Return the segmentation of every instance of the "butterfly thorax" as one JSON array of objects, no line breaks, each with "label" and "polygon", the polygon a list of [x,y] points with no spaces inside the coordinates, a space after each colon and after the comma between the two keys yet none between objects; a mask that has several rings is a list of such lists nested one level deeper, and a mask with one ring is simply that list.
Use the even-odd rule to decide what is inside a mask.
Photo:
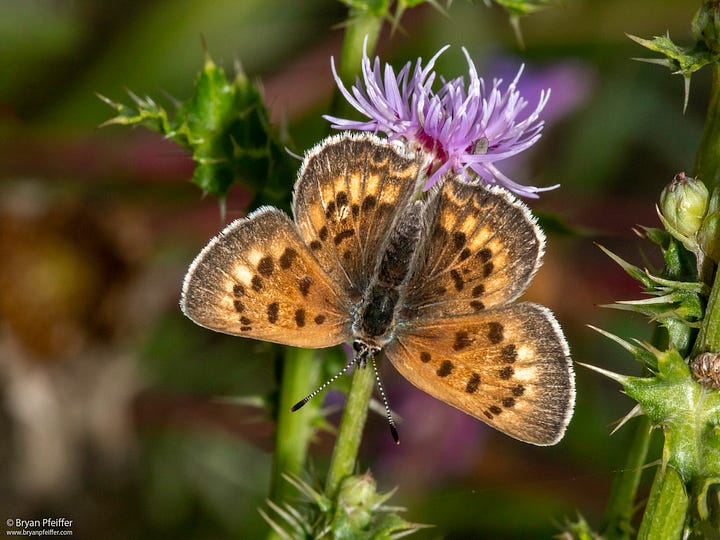
[{"label": "butterfly thorax", "polygon": [[393,339],[400,303],[401,292],[407,280],[420,234],[422,221],[421,217],[422,207],[420,201],[410,205],[399,217],[392,232],[389,237],[375,272],[355,314],[353,325],[355,360],[358,365],[364,366],[368,357],[374,356],[384,346]]}]

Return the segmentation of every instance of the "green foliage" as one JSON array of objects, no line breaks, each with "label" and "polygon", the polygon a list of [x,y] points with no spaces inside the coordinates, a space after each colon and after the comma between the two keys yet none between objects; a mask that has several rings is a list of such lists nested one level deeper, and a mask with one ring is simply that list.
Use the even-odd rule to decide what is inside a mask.
[{"label": "green foliage", "polygon": [[[646,237],[662,249],[664,268],[656,273],[638,268],[604,249],[629,275],[641,283],[650,298],[615,303],[611,307],[633,311],[647,316],[667,329],[667,344],[662,349],[637,342],[633,344],[606,332],[600,331],[621,345],[645,366],[649,376],[629,377],[597,368],[592,368],[619,382],[627,394],[638,404],[625,419],[640,414],[645,414],[652,426],[663,428],[664,441],[661,469],[657,475],[638,538],[672,537],[681,532],[703,536],[705,530],[717,529],[719,517],[716,507],[711,512],[707,485],[716,485],[720,479],[720,392],[715,384],[717,376],[715,358],[706,358],[709,353],[695,359],[696,340],[702,342],[696,329],[706,325],[705,317],[711,317],[708,301],[712,291],[705,281],[705,257],[711,234],[703,241],[702,230],[711,226],[707,220],[717,212],[718,200],[715,194],[709,199],[708,190],[698,181],[683,176],[674,180],[663,192],[658,212],[665,229],[645,229]],[[689,502],[693,500],[698,511],[688,515]]]},{"label": "green foliage", "polygon": [[690,81],[692,74],[709,64],[717,62],[720,58],[720,49],[718,37],[720,33],[720,11],[717,2],[711,0],[704,2],[691,23],[691,29],[696,41],[693,45],[686,47],[675,44],[670,38],[669,34],[662,36],[656,36],[651,40],[645,39],[628,34],[629,38],[646,48],[663,56],[665,58],[647,59],[636,59],[657,64],[669,68],[673,74],[682,75],[685,80],[685,87],[684,110],[687,106]]},{"label": "green foliage", "polygon": [[519,17],[528,15],[545,9],[551,6],[555,3],[555,0],[493,0],[494,3],[502,7],[512,17]]},{"label": "green foliage", "polygon": [[[710,488],[720,482],[720,390],[699,383],[693,375],[684,358],[674,349],[659,351],[646,344],[646,349],[655,356],[654,368],[650,377],[631,377],[593,368],[620,383],[629,397],[636,400],[642,413],[648,416],[653,426],[663,428],[664,442],[660,478],[665,478],[668,466],[678,475],[682,483],[678,490],[689,492],[697,510],[687,525],[689,531],[701,531],[709,527],[717,527],[718,519],[717,508],[710,509],[717,494]],[[676,504],[682,497],[682,492],[679,497],[674,497]]]},{"label": "green foliage", "polygon": [[661,36],[654,36],[652,40],[645,39],[632,35],[628,35],[629,38],[646,48],[665,57],[662,59],[637,59],[639,60],[662,65],[669,68],[674,74],[678,74],[688,78],[694,73],[706,65],[717,61],[718,57],[701,44],[697,43],[690,47],[683,47],[678,45],[673,42],[668,34]]},{"label": "green foliage", "polygon": [[383,494],[377,493],[375,481],[370,474],[346,477],[340,484],[336,494],[332,496],[317,490],[304,481],[288,475],[284,475],[285,479],[296,488],[302,499],[300,503],[279,505],[269,501],[270,514],[261,510],[261,514],[280,537],[286,539],[326,538],[336,540],[390,540],[406,536],[428,526],[408,522],[397,514],[402,508],[388,506],[384,504],[395,492]]},{"label": "green foliage", "polygon": [[[621,266],[626,273],[641,283],[650,298],[617,302],[606,307],[636,312],[647,316],[667,329],[670,345],[682,351],[688,351],[694,331],[704,314],[705,297],[709,294],[707,285],[697,282],[694,260],[691,254],[684,249],[680,243],[666,232],[658,229],[646,229],[647,237],[659,245],[662,249],[666,265],[660,275],[655,275],[625,261],[601,246],[602,250]],[[642,360],[654,367],[646,356]]]},{"label": "green foliage", "polygon": [[[517,40],[521,47],[525,47],[520,26],[520,18],[547,8],[554,4],[555,0],[493,0],[491,1],[504,9],[508,13],[509,19]],[[490,0],[485,0],[486,4],[490,5]]]},{"label": "green foliage", "polygon": [[555,537],[561,540],[598,540],[602,537],[595,532],[594,532],[586,520],[582,515],[578,515],[575,521],[567,520],[563,528],[563,532]]},{"label": "green foliage", "polygon": [[696,479],[720,476],[720,392],[702,385],[694,379],[688,366],[677,350],[655,351],[657,359],[657,370],[652,377],[625,377],[621,382],[627,394],[638,402],[644,412],[656,426],[662,426],[665,436],[665,443],[663,453],[663,466],[669,465],[676,469],[687,485]]},{"label": "green foliage", "polygon": [[236,182],[250,190],[256,197],[254,204],[270,203],[286,207],[287,194],[294,177],[294,167],[270,124],[268,111],[264,104],[260,90],[238,67],[234,80],[229,80],[224,71],[207,56],[205,64],[196,81],[193,94],[187,101],[175,103],[175,114],[171,115],[150,97],[141,98],[130,92],[134,105],[130,106],[100,97],[117,111],[117,115],[103,124],[140,125],[160,133],[190,152],[196,165],[192,181],[205,192],[222,199]]},{"label": "green foliage", "polygon": [[[407,9],[416,7],[426,3],[430,4],[441,13],[446,13],[436,0],[399,0],[396,2],[393,0],[341,0],[342,3],[348,6],[351,19],[370,18],[390,21],[394,30],[398,27],[400,19]],[[447,0],[449,5],[451,0]]]}]

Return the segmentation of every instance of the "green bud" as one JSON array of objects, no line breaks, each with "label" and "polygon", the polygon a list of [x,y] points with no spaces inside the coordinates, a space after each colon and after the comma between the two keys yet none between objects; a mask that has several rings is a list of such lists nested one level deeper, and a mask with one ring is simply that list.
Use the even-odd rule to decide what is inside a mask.
[{"label": "green bud", "polygon": [[708,206],[709,193],[707,188],[700,180],[688,177],[683,173],[679,173],[673,180],[662,192],[660,198],[660,211],[663,222],[669,232],[679,240],[685,243],[696,235],[700,229]]},{"label": "green bud", "polygon": [[371,524],[375,507],[378,500],[375,481],[369,473],[361,476],[351,476],[344,479],[339,488],[336,505],[336,510],[332,526],[336,537],[343,538],[350,538],[358,536],[361,531],[365,531]]}]

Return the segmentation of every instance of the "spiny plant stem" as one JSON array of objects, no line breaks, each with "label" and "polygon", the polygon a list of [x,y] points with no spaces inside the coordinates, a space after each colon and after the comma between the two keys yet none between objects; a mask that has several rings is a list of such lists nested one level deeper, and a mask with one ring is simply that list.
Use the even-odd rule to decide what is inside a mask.
[{"label": "spiny plant stem", "polygon": [[689,499],[683,482],[678,473],[673,468],[668,466],[663,470],[662,466],[658,468],[647,505],[642,523],[637,538],[639,540],[670,539],[681,539],[689,506]]},{"label": "spiny plant stem", "polygon": [[635,509],[636,494],[645,463],[652,434],[651,429],[651,423],[648,417],[643,415],[635,420],[634,433],[627,455],[623,470],[617,474],[613,482],[611,493],[605,512],[602,537],[611,540],[630,539],[632,530],[632,519]]},{"label": "spiny plant stem", "polygon": [[[680,538],[686,521],[689,503],[686,487],[677,472],[669,466],[658,468],[653,484],[638,537],[640,539],[665,538]],[[714,63],[712,67],[712,81],[711,92],[703,134],[696,157],[694,176],[700,178],[711,191],[720,184],[720,120],[720,64]],[[691,352],[691,358],[704,351],[720,352],[720,274],[716,273],[701,327]]]},{"label": "spiny plant stem", "polygon": [[717,143],[720,139],[720,63],[713,63],[712,68],[712,80],[711,93],[703,133],[696,157],[694,175],[702,180],[711,192],[716,186],[720,185],[720,144]]},{"label": "spiny plant stem", "polygon": [[696,340],[692,351],[691,358],[703,352],[720,352],[720,272],[716,272],[715,277],[706,308],[705,314]]},{"label": "spiny plant stem", "polygon": [[[712,68],[712,77],[711,94],[703,134],[697,154],[694,175],[704,182],[711,193],[720,183],[720,128],[720,63],[713,63]],[[705,315],[692,352],[693,357],[703,352],[720,352],[720,277],[716,274],[706,309]]]},{"label": "spiny plant stem", "polygon": [[326,482],[325,492],[330,498],[334,496],[342,480],[355,472],[355,465],[366,419],[368,412],[368,408],[375,382],[374,372],[369,365],[362,368],[356,368],[352,380],[340,425],[337,439],[335,445]]},{"label": "spiny plant stem", "polygon": [[282,477],[283,473],[300,476],[305,462],[309,443],[314,431],[312,424],[319,412],[321,400],[311,400],[298,412],[291,412],[291,407],[301,398],[307,395],[318,386],[321,372],[322,362],[315,350],[288,348],[285,351],[282,368],[282,384],[280,390],[277,415],[276,446],[273,458],[273,467],[271,483],[270,498],[278,503],[287,498],[288,492],[293,493],[295,489]]}]

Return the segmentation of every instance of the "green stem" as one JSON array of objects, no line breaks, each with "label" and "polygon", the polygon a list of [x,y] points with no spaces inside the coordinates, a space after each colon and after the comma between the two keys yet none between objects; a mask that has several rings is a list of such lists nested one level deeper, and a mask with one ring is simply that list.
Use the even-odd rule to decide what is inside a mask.
[{"label": "green stem", "polygon": [[635,509],[636,494],[645,463],[652,434],[651,430],[652,424],[647,416],[641,416],[636,420],[635,431],[627,455],[624,467],[614,479],[604,517],[604,524],[602,528],[602,537],[611,540],[630,539],[632,530],[632,519]]},{"label": "green stem", "polygon": [[366,419],[370,400],[375,383],[374,373],[370,365],[363,368],[356,368],[352,380],[340,425],[327,477],[325,492],[327,496],[333,497],[343,479],[355,472],[355,465]]},{"label": "green stem", "polygon": [[315,351],[287,347],[283,361],[281,385],[278,404],[276,440],[271,483],[270,498],[277,503],[287,498],[288,494],[294,492],[294,488],[281,476],[285,472],[300,477],[307,454],[309,444],[314,432],[313,423],[319,412],[321,400],[311,400],[299,411],[291,413],[291,407],[319,386],[322,363]]},{"label": "green stem", "polygon": [[[696,158],[694,175],[703,181],[711,192],[716,186],[720,185],[720,125],[720,63],[713,63],[712,68],[712,76],[711,93],[703,133]],[[708,351],[713,352],[720,352],[720,277],[716,274],[703,321],[692,352],[692,356]]]},{"label": "green stem", "polygon": [[658,539],[669,540],[682,538],[683,531],[689,507],[689,499],[683,482],[678,473],[672,467],[668,467],[663,470],[660,466],[656,474],[641,526],[637,538],[639,540],[651,540]]},{"label": "green stem", "polygon": [[[363,56],[363,43],[367,35],[367,52],[370,56],[375,50],[382,25],[383,19],[359,8],[354,7],[349,10],[347,25],[344,38],[338,70],[338,74],[346,87],[350,84],[354,83],[356,75],[359,73]],[[330,107],[330,114],[335,116],[346,117],[354,110],[345,100],[337,89]]]},{"label": "green stem", "polygon": [[703,352],[720,352],[720,272],[716,272],[714,282],[708,300],[704,317],[696,340],[692,352],[691,359]]},{"label": "green stem", "polygon": [[696,157],[694,175],[702,180],[708,187],[711,193],[716,186],[720,185],[720,142],[720,63],[713,63],[712,68],[712,78],[711,93],[703,133]]}]

